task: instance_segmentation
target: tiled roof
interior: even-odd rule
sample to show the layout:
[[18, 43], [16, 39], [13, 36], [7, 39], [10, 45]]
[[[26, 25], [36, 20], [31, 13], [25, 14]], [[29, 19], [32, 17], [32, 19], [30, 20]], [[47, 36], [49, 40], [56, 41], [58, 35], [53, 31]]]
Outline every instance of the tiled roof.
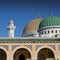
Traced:
[[60, 38], [12, 38], [14, 39], [7, 38], [3, 39], [5, 38], [0, 38], [0, 43], [3, 42], [11, 42], [9, 43], [18, 42], [18, 43], [21, 42], [60, 42]]

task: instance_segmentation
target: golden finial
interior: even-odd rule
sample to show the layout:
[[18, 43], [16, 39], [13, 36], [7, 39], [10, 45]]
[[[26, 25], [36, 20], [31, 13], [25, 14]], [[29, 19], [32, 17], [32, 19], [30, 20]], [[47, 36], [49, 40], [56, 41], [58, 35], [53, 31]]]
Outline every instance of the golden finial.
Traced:
[[41, 14], [39, 12], [38, 18], [41, 18]]
[[52, 9], [50, 12], [50, 16], [53, 16]]

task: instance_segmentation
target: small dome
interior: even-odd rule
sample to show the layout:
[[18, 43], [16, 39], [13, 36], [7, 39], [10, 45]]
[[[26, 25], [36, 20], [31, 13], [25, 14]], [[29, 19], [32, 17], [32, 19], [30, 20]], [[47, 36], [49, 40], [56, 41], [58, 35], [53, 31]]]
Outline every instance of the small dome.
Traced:
[[42, 19], [40, 18], [33, 20], [26, 25], [23, 31], [23, 35], [26, 33], [30, 33], [38, 30], [39, 24], [40, 23]]
[[39, 30], [40, 28], [49, 27], [56, 26], [60, 26], [60, 18], [59, 17], [49, 16], [48, 18], [44, 18], [39, 25]]

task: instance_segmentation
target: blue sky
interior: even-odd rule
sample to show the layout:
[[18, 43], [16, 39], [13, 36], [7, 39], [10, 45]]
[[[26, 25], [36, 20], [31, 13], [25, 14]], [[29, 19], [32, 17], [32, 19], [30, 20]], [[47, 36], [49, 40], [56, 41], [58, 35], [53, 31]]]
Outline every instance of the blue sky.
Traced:
[[0, 37], [5, 36], [3, 37], [8, 36], [8, 32], [7, 27], [10, 20], [11, 19], [13, 19], [15, 23], [16, 28], [15, 33], [16, 38], [18, 35], [18, 37], [22, 35], [23, 30], [26, 24], [34, 19], [37, 19], [39, 15], [40, 14], [42, 18], [48, 17], [50, 14], [51, 9], [52, 11], [54, 16], [56, 16], [60, 17], [60, 1], [58, 0], [0, 0]]

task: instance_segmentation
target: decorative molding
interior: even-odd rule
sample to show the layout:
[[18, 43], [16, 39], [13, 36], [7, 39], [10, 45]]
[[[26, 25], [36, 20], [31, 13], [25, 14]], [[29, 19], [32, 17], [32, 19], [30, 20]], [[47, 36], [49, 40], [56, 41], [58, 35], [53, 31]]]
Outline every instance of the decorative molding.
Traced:
[[56, 50], [55, 45], [48, 45], [55, 50]]
[[8, 52], [8, 45], [0, 45], [2, 47], [4, 47]]
[[41, 45], [36, 45], [36, 51], [41, 47], [43, 46]]
[[23, 45], [25, 46], [31, 49], [29, 50], [32, 50], [32, 45]]
[[12, 45], [12, 51], [17, 47], [21, 45]]

